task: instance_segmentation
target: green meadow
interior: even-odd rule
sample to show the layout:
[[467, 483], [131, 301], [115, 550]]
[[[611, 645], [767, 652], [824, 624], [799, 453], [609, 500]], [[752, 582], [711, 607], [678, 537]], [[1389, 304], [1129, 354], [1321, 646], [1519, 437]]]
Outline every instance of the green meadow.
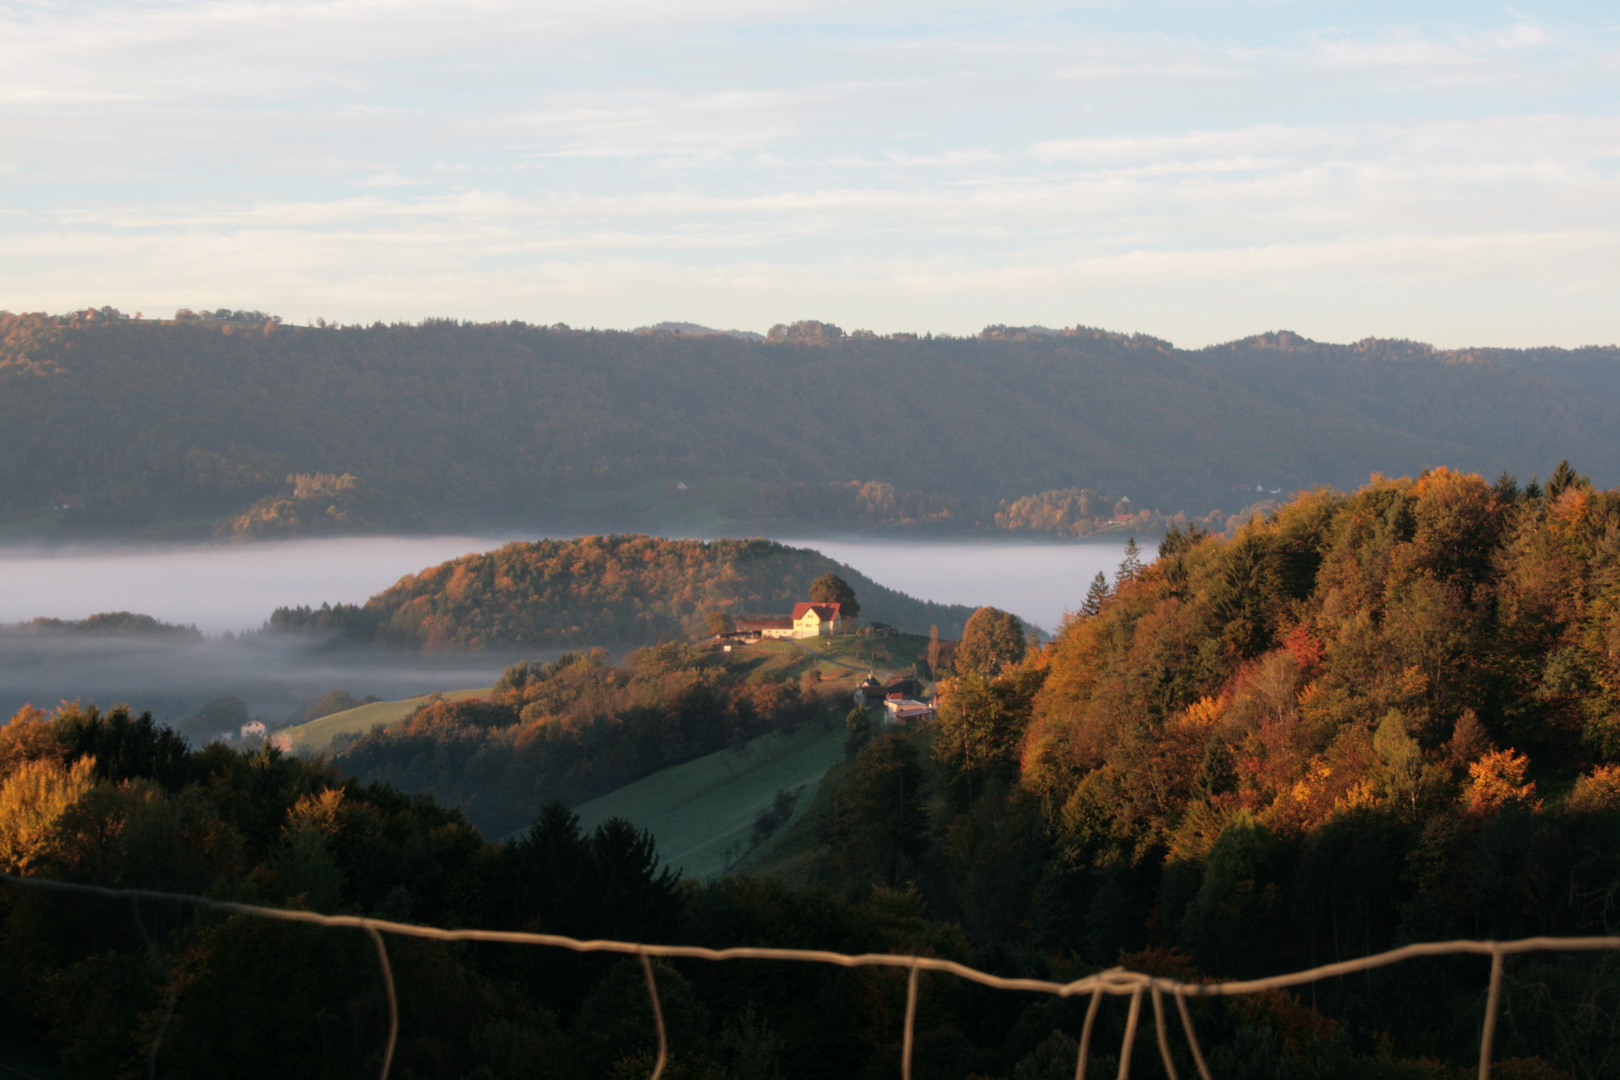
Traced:
[[823, 681], [832, 684], [847, 684], [851, 690], [871, 671], [883, 674], [909, 674], [915, 661], [927, 654], [928, 640], [926, 636], [864, 637], [852, 635], [764, 641], [756, 645], [735, 646], [732, 662], [750, 666], [753, 677], [800, 678], [812, 670], [819, 672]]
[[661, 859], [690, 877], [708, 879], [723, 875], [751, 854], [753, 822], [773, 802], [778, 791], [799, 792], [793, 816], [783, 828], [787, 828], [811, 806], [819, 779], [843, 758], [844, 731], [807, 724], [791, 734], [769, 733], [743, 745], [666, 769], [576, 807], [583, 828], [590, 829], [612, 817], [621, 817], [654, 834]]
[[[294, 752], [320, 752], [328, 749], [334, 737], [344, 734], [364, 733], [379, 725], [391, 724], [405, 719], [430, 700], [431, 694], [397, 701], [375, 702], [339, 712], [302, 724], [280, 730], [274, 733], [277, 738], [285, 740], [285, 749]], [[461, 701], [485, 697], [494, 692], [492, 688], [453, 690], [440, 695], [446, 700]]]

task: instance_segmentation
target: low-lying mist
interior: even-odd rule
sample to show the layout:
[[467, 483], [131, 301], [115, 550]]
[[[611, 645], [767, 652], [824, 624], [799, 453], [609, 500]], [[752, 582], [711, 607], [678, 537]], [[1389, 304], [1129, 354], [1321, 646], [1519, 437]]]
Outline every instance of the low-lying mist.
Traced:
[[[346, 647], [317, 636], [256, 634], [276, 606], [335, 602], [361, 603], [406, 575], [460, 555], [499, 547], [511, 537], [444, 536], [414, 537], [386, 536], [198, 546], [89, 546], [0, 548], [0, 625], [0, 645], [0, 723], [24, 702], [48, 709], [65, 699], [151, 710], [158, 719], [177, 722], [213, 699], [233, 693], [269, 725], [294, 717], [308, 698], [342, 687], [358, 699], [370, 694], [386, 700], [453, 688], [490, 686], [511, 658], [504, 653], [438, 654]], [[178, 627], [122, 633], [26, 624], [41, 618], [74, 622], [101, 612], [138, 612]]]
[[97, 612], [132, 611], [213, 634], [258, 629], [276, 607], [336, 603], [362, 603], [403, 576], [469, 553], [493, 550], [516, 538], [509, 536], [377, 536], [181, 546], [76, 545], [59, 547], [0, 548], [0, 623], [21, 623], [40, 617], [79, 621]]
[[490, 686], [518, 655], [499, 652], [453, 654], [341, 646], [322, 636], [259, 634], [211, 638], [189, 633], [97, 635], [69, 629], [54, 630], [29, 627], [0, 630], [0, 720], [26, 703], [45, 708], [76, 698], [105, 707], [122, 702], [172, 724], [195, 713], [205, 702], [231, 694], [243, 699], [250, 713], [272, 724], [296, 718], [307, 699], [341, 687], [358, 699], [370, 694], [388, 701], [441, 690]]
[[[493, 550], [513, 538], [496, 536], [356, 537], [201, 546], [0, 548], [0, 723], [24, 702], [48, 709], [65, 699], [151, 710], [158, 719], [179, 722], [213, 699], [234, 694], [269, 725], [294, 718], [308, 699], [341, 687], [357, 699], [370, 695], [389, 700], [436, 691], [489, 686], [513, 660], [549, 657], [502, 652], [444, 653], [365, 648], [313, 635], [258, 633], [275, 607], [362, 602], [411, 573], [470, 552]], [[1082, 600], [1093, 573], [1112, 570], [1123, 554], [1119, 543], [936, 543], [847, 538], [802, 541], [892, 587], [928, 600], [997, 605], [1049, 630]], [[147, 614], [178, 628], [134, 633], [44, 626], [32, 619], [82, 620], [96, 613], [120, 611]]]

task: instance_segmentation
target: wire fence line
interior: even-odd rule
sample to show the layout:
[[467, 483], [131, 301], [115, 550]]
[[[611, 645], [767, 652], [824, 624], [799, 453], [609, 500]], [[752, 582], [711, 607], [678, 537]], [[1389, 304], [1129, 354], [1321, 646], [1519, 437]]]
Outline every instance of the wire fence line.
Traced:
[[[763, 960], [822, 963], [846, 967], [889, 967], [909, 970], [901, 1058], [902, 1080], [911, 1080], [919, 973], [937, 970], [995, 989], [1048, 993], [1064, 998], [1090, 994], [1079, 1042], [1075, 1080], [1085, 1080], [1093, 1032], [1104, 995], [1130, 997], [1116, 1080], [1128, 1080], [1145, 995], [1151, 1002], [1158, 1050], [1170, 1080], [1180, 1080], [1172, 1049], [1163, 998], [1173, 997], [1184, 1037], [1200, 1080], [1213, 1080], [1187, 1005], [1187, 998], [1244, 995], [1299, 986], [1329, 978], [1365, 972], [1415, 958], [1463, 954], [1492, 957], [1478, 1066], [1478, 1080], [1489, 1080], [1505, 956], [1537, 952], [1620, 950], [1620, 937], [1534, 937], [1509, 941], [1459, 940], [1413, 944], [1356, 959], [1255, 980], [1187, 982], [1116, 967], [1068, 982], [998, 976], [952, 961], [931, 957], [758, 947], [711, 948], [575, 938], [530, 932], [440, 928], [363, 917], [270, 907], [155, 890], [117, 888], [0, 874], [1, 883], [130, 901], [136, 927], [155, 958], [158, 950], [139, 919], [139, 900], [185, 904], [233, 914], [364, 931], [374, 944], [385, 989], [389, 1025], [379, 1078], [388, 1080], [399, 1033], [398, 999], [383, 933], [450, 942], [482, 942], [548, 946], [580, 952], [618, 953], [640, 958], [657, 1036], [657, 1056], [649, 1080], [660, 1080], [668, 1062], [668, 1040], [652, 959]], [[172, 977], [165, 1015], [150, 1052], [148, 1074], [155, 1078], [158, 1049], [176, 1003]]]

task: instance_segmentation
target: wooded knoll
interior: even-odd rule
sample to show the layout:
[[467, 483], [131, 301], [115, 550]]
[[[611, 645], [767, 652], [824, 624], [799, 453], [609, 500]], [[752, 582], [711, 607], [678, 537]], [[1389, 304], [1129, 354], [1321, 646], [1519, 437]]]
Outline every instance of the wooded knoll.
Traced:
[[425, 649], [546, 648], [603, 645], [638, 645], [707, 635], [706, 616], [719, 611], [731, 616], [787, 612], [809, 596], [810, 583], [824, 574], [836, 574], [856, 590], [863, 618], [925, 634], [933, 625], [949, 638], [958, 636], [972, 612], [971, 608], [919, 600], [885, 587], [815, 551], [764, 540], [670, 540], [633, 534], [512, 543], [491, 552], [470, 554], [408, 576], [363, 604], [276, 609], [268, 623], [270, 630], [333, 632], [350, 641], [408, 645]]

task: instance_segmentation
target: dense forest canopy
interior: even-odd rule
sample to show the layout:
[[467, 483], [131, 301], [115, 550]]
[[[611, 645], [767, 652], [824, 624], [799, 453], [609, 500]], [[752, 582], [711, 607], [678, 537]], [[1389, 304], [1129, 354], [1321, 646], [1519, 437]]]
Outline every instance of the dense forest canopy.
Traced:
[[332, 631], [352, 641], [407, 644], [428, 649], [505, 647], [548, 648], [587, 645], [638, 645], [705, 634], [709, 615], [784, 614], [809, 597], [815, 581], [831, 574], [853, 587], [867, 618], [919, 632], [937, 624], [949, 637], [959, 633], [973, 609], [918, 600], [881, 585], [815, 551], [764, 540], [670, 540], [633, 534], [510, 543], [496, 551], [462, 556], [403, 579], [364, 604], [277, 609], [267, 624], [274, 631]]
[[[1371, 472], [1412, 473], [1443, 462], [1491, 474], [1508, 467], [1527, 475], [1566, 454], [1603, 482], [1620, 481], [1620, 386], [1615, 349], [1438, 351], [1408, 342], [1370, 340], [1344, 347], [1274, 333], [1194, 352], [1158, 340], [1079, 328], [1057, 332], [992, 327], [976, 338], [852, 335], [820, 322], [781, 327], [762, 342], [726, 335], [584, 331], [510, 323], [292, 327], [255, 312], [208, 312], [178, 321], [126, 320], [106, 311], [60, 317], [0, 314], [0, 514], [44, 528], [269, 535], [498, 524], [575, 530], [627, 528], [723, 533], [745, 527], [996, 529], [1029, 527], [1082, 536], [1116, 516], [1117, 507], [1199, 517], [1322, 484], [1351, 488]], [[1097, 505], [1076, 524], [1085, 491]], [[1044, 492], [1040, 505], [1014, 505]]]
[[[1045, 650], [991, 678], [962, 678], [951, 688], [934, 746], [951, 770], [975, 906], [1035, 922], [1037, 940], [1103, 961], [1120, 950], [1159, 946], [1184, 950], [1200, 970], [1236, 975], [1286, 970], [1417, 940], [1615, 931], [1620, 817], [1620, 490], [1600, 490], [1564, 464], [1545, 487], [1439, 469], [1415, 479], [1377, 480], [1351, 496], [1322, 491], [1300, 496], [1230, 540], [1172, 532], [1152, 566], [1127, 567], [1093, 614], [1074, 615]], [[990, 810], [1020, 814], [1051, 854], [1015, 885], [994, 870], [1008, 854], [1005, 834], [972, 823]], [[1410, 1008], [1440, 1046], [1441, 1013], [1459, 999], [1415, 993], [1374, 1008], [1376, 1023], [1394, 1031], [1404, 1022], [1385, 1009]], [[1608, 1002], [1620, 991], [1610, 971], [1601, 983]]]
[[[445, 787], [452, 798], [497, 791], [513, 805], [572, 784], [571, 798], [667, 761], [846, 707], [671, 643], [614, 666], [591, 652], [509, 668], [491, 701], [431, 704], [404, 724], [354, 740], [332, 763], [187, 745], [147, 717], [66, 704], [52, 717], [28, 709], [0, 729], [0, 869], [61, 880], [158, 888], [432, 923], [664, 941], [925, 953], [1009, 974], [1067, 979], [1115, 965], [1188, 979], [1275, 974], [1423, 940], [1616, 933], [1620, 920], [1620, 497], [1561, 464], [1543, 485], [1445, 470], [1298, 496], [1229, 537], [1175, 530], [1153, 562], [1130, 556], [1043, 648], [992, 648], [945, 680], [938, 721], [879, 729], [860, 709], [847, 714], [847, 755], [749, 875], [686, 883], [661, 870], [648, 836], [618, 821], [587, 834], [559, 803], [506, 843], [486, 844], [462, 813], [343, 770]], [[0, 1035], [30, 1041], [74, 1077], [140, 1074], [173, 985], [176, 1010], [162, 1037], [161, 1075], [347, 1075], [377, 1066], [383, 1002], [364, 942], [218, 916], [72, 900], [0, 883]], [[394, 944], [402, 988], [401, 1076], [641, 1076], [650, 1070], [649, 1020], [641, 969], [592, 956]], [[1214, 1076], [1455, 1080], [1475, 1074], [1487, 963], [1479, 957], [1416, 962], [1286, 993], [1192, 1003]], [[893, 1075], [906, 999], [904, 973], [687, 963], [658, 970], [678, 1076], [777, 1079]], [[1620, 968], [1611, 954], [1541, 954], [1507, 961], [1494, 1075], [1512, 1080], [1566, 1080], [1615, 1074]], [[917, 1074], [955, 1079], [1044, 1080], [1072, 1076], [1085, 1001], [1029, 999], [926, 976], [918, 1004]], [[1124, 1011], [1115, 1001], [1098, 1020], [1092, 1068], [1115, 1075]], [[1163, 1076], [1153, 1039], [1141, 1038], [1131, 1072]], [[1196, 1072], [1177, 1041], [1179, 1075]]]

